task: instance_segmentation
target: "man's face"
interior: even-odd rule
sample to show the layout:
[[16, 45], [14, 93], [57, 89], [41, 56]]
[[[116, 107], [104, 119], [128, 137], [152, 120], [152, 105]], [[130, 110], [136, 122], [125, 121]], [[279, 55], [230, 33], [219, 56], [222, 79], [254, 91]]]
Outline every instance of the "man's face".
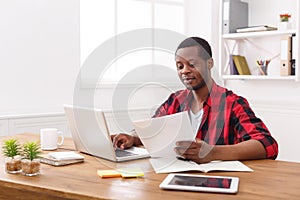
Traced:
[[210, 79], [210, 70], [212, 66], [212, 59], [205, 60], [200, 57], [199, 55], [199, 51], [200, 49], [196, 46], [191, 46], [193, 47], [189, 47], [178, 49], [175, 58], [177, 69], [178, 75], [183, 84], [185, 85], [187, 89], [192, 90], [197, 90], [202, 88], [206, 85], [206, 81]]

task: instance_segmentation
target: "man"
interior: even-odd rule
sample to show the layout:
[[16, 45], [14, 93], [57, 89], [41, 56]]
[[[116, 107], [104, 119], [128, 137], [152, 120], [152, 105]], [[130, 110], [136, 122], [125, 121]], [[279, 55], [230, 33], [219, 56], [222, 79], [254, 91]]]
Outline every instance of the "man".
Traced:
[[[278, 154], [278, 145], [263, 122], [255, 116], [246, 99], [235, 94], [231, 91], [217, 85], [211, 77], [211, 70], [214, 64], [211, 48], [207, 41], [201, 38], [193, 37], [184, 40], [178, 47], [175, 54], [175, 58], [178, 75], [180, 79], [187, 89], [176, 92], [170, 95], [167, 101], [160, 106], [153, 117], [158, 117], [172, 114], [188, 110], [192, 126], [196, 134], [196, 141], [177, 141], [174, 151], [180, 156], [198, 163], [204, 163], [216, 160], [239, 160], [262, 159], [266, 158], [271, 159], [275, 159]], [[143, 145], [137, 136], [125, 134], [112, 135], [114, 146], [122, 149], [130, 147], [134, 145]]]

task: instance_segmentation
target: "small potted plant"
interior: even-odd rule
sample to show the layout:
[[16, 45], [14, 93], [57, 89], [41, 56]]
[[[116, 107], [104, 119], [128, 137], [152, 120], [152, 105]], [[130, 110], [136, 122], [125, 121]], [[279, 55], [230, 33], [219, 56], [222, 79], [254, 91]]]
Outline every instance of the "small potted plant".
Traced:
[[27, 143], [23, 144], [23, 148], [22, 157], [23, 155], [22, 164], [22, 174], [23, 174], [27, 176], [34, 176], [39, 174], [40, 172], [40, 162], [39, 155], [41, 154], [40, 145], [36, 142], [25, 142]]
[[3, 145], [2, 148], [3, 154], [5, 157], [5, 170], [7, 173], [11, 173], [15, 174], [16, 173], [20, 173], [22, 169], [21, 162], [21, 155], [20, 157], [21, 150], [21, 146], [17, 139], [7, 139], [9, 140], [5, 140]]
[[290, 17], [291, 19], [291, 14], [285, 13], [284, 14], [280, 14], [279, 17], [280, 17], [280, 21], [278, 25], [278, 30], [286, 30], [291, 28], [291, 23], [289, 21]]

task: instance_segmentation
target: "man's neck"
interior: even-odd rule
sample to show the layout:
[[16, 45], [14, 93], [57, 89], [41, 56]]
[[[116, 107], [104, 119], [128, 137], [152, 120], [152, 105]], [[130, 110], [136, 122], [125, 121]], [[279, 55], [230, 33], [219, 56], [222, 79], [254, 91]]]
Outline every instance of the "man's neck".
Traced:
[[193, 90], [194, 101], [192, 105], [192, 110], [195, 111], [200, 111], [198, 110], [202, 109], [204, 101], [206, 101], [207, 98], [212, 86], [212, 80], [207, 82], [206, 86], [203, 87], [197, 90]]

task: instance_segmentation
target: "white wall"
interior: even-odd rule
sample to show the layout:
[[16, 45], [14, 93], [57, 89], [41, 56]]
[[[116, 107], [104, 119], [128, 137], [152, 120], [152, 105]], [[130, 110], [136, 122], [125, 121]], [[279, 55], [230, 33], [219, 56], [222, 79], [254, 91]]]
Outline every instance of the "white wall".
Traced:
[[226, 86], [238, 94], [247, 98], [257, 116], [261, 118], [264, 121], [274, 137], [275, 137], [279, 144], [279, 154], [278, 159], [283, 160], [300, 162], [300, 154], [299, 156], [300, 148], [299, 144], [300, 138], [299, 130], [300, 114], [300, 84], [299, 82], [283, 80], [277, 81], [259, 80], [255, 81], [253, 80], [241, 81], [235, 80], [237, 81], [227, 81]]
[[10, 115], [57, 112], [62, 112], [62, 104], [72, 102], [73, 85], [79, 69], [79, 0], [10, 0], [8, 1], [0, 1], [0, 89], [1, 93], [0, 102], [0, 115]]
[[196, 36], [201, 37], [207, 40], [211, 44], [214, 61], [215, 64], [212, 70], [212, 74], [216, 82], [221, 85], [223, 84], [221, 79], [218, 73], [218, 42], [215, 41], [216, 38], [218, 38], [218, 29], [216, 29], [219, 18], [218, 7], [215, 6], [219, 0], [186, 0], [186, 26], [187, 36]]

